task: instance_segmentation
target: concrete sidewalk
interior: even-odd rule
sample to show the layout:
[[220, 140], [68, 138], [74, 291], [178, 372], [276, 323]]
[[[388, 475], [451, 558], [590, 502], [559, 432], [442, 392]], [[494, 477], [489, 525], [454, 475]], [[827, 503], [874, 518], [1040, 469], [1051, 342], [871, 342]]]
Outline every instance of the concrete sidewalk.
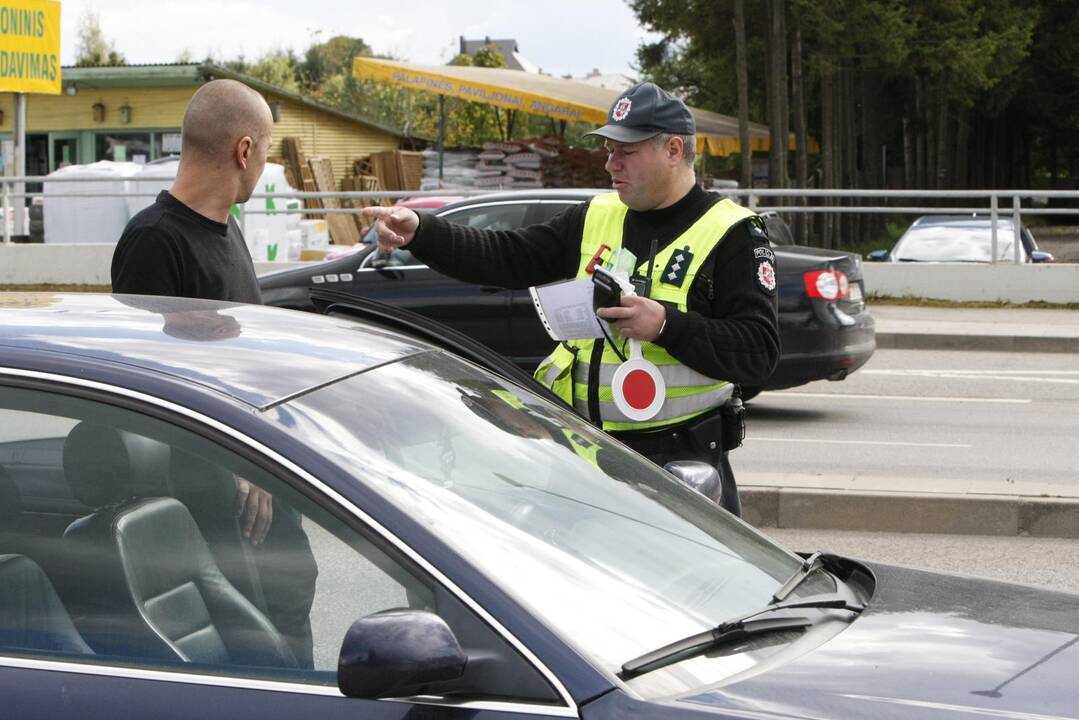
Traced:
[[744, 519], [756, 527], [766, 527], [928, 533], [1079, 538], [1079, 486], [1070, 490], [1059, 485], [960, 481], [943, 478], [917, 481], [859, 476], [851, 477], [802, 474], [796, 475], [740, 472], [738, 479]]
[[877, 348], [1041, 352], [1062, 352], [1079, 353], [1079, 310], [1030, 309], [1026, 308], [951, 308], [917, 307], [877, 304], [871, 302], [868, 307], [876, 322]]
[[[738, 478], [744, 518], [754, 526], [765, 527], [986, 535], [1013, 535], [1079, 538], [1079, 481], [1074, 488], [1049, 483], [979, 482], [940, 478], [929, 481], [881, 477], [739, 472]], [[869, 303], [876, 322], [878, 348], [1079, 353], [1079, 310], [991, 308], [981, 309], [913, 307]]]

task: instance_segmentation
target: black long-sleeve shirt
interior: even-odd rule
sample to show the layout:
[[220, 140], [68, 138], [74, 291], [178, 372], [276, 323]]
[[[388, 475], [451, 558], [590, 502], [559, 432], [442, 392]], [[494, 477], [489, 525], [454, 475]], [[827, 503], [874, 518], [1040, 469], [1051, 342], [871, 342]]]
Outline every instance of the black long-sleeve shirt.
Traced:
[[[733, 226], [706, 260], [690, 289], [686, 313], [667, 305], [667, 323], [655, 342], [685, 365], [708, 376], [747, 385], [760, 385], [771, 375], [780, 355], [775, 287], [761, 273], [761, 262], [775, 263], [764, 228], [749, 220]], [[578, 269], [587, 203], [580, 203], [545, 223], [513, 231], [484, 230], [455, 224], [432, 215], [422, 215], [419, 227], [409, 247], [413, 254], [436, 270], [466, 282], [522, 288], [574, 277]], [[658, 253], [693, 224], [719, 197], [695, 186], [685, 197], [667, 208], [642, 212], [629, 210], [623, 229], [624, 246], [646, 265], [652, 239], [656, 238]]]

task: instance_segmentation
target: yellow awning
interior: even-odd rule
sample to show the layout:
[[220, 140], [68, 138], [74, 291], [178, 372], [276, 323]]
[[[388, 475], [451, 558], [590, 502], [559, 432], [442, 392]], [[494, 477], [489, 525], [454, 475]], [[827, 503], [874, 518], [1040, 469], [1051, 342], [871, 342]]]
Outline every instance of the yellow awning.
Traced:
[[[412, 64], [380, 59], [354, 58], [353, 74], [357, 79], [383, 82], [562, 120], [587, 122], [601, 125], [605, 123], [609, 107], [619, 97], [620, 91], [600, 87], [579, 81], [499, 68], [483, 68], [467, 66], [436, 66]], [[695, 108], [689, 108], [696, 122], [699, 151], [715, 156], [724, 156], [739, 152], [738, 123], [736, 118]], [[770, 133], [767, 126], [757, 123], [749, 123], [750, 144], [753, 151], [767, 151], [770, 146]], [[795, 147], [793, 134], [788, 142], [791, 149]]]

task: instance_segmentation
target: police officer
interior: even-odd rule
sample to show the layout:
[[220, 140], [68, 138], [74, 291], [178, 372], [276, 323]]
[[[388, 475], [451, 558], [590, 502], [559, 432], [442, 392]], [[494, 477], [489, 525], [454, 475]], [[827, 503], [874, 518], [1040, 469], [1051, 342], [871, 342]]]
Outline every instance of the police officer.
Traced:
[[466, 282], [522, 288], [568, 278], [588, 278], [596, 262], [605, 262], [616, 249], [627, 248], [637, 259], [635, 283], [642, 293], [622, 297], [619, 306], [599, 309], [598, 315], [615, 323], [621, 337], [642, 340], [644, 355], [659, 367], [668, 392], [658, 416], [639, 423], [621, 415], [611, 397], [611, 376], [627, 354], [618, 340], [565, 341], [539, 367], [536, 378], [557, 392], [594, 423], [655, 462], [698, 459], [714, 464], [722, 474], [724, 507], [738, 515], [741, 505], [726, 453], [740, 442], [739, 427], [723, 420], [731, 383], [759, 385], [769, 377], [779, 358], [775, 259], [759, 216], [698, 187], [694, 171], [695, 123], [685, 103], [650, 82], [631, 87], [610, 106], [607, 123], [591, 133], [604, 139], [614, 192], [597, 196], [544, 223], [513, 231], [482, 230], [452, 223], [431, 215], [419, 216], [409, 208], [366, 208], [363, 213], [377, 222], [378, 243], [384, 251], [407, 244], [412, 253], [434, 269]]

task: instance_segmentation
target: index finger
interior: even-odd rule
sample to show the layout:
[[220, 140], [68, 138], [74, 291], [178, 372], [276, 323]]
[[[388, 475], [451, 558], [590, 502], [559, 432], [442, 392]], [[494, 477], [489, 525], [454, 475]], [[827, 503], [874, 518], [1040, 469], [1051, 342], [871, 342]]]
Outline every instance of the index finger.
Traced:
[[361, 209], [361, 214], [365, 217], [372, 218], [376, 220], [390, 217], [397, 208], [381, 206], [369, 206]]

